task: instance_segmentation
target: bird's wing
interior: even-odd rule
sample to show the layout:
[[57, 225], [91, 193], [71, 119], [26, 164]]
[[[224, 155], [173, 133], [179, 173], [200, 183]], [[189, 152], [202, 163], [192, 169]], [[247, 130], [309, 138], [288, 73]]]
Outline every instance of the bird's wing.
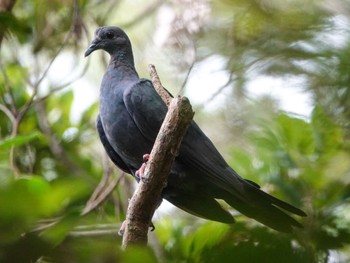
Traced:
[[100, 117], [98, 114], [96, 126], [99, 136], [102, 143], [109, 157], [118, 168], [127, 173], [132, 174], [130, 170], [119, 155], [115, 152], [113, 148], [110, 144], [104, 131], [101, 120], [100, 121]]
[[[243, 181], [227, 164], [210, 140], [204, 134], [196, 124], [192, 122], [183, 141], [179, 158], [184, 161], [189, 168], [195, 169], [198, 173], [203, 175], [203, 179], [230, 192], [235, 190], [231, 187], [239, 187]], [[129, 113], [145, 138], [154, 142], [167, 111], [166, 106], [154, 89], [150, 81], [142, 79], [136, 84], [129, 88], [124, 94], [124, 102]]]
[[155, 90], [151, 82], [145, 79], [141, 79], [140, 81], [127, 89], [124, 93], [124, 102], [127, 109], [140, 131], [147, 140], [154, 142], [165, 116], [167, 112], [167, 108], [165, 104]]
[[[211, 191], [213, 197], [222, 199], [242, 213], [259, 221], [279, 231], [286, 232], [290, 232], [293, 226], [301, 227], [297, 221], [280, 210], [276, 206], [280, 207], [293, 213], [301, 216], [305, 216], [304, 212], [287, 203], [280, 200], [260, 190], [258, 185], [240, 177], [226, 162], [209, 139], [193, 121], [187, 131], [180, 148], [180, 155], [176, 158], [185, 165], [188, 176], [195, 176], [194, 180], [203, 181], [210, 194]], [[129, 113], [145, 138], [154, 142], [167, 111], [166, 106], [158, 95], [149, 81], [143, 80], [129, 88], [124, 95], [124, 102]], [[182, 208], [196, 212], [191, 210], [188, 205], [182, 206], [177, 203]]]
[[[217, 186], [221, 189], [225, 190], [229, 193], [229, 197], [222, 196], [225, 201], [230, 200], [231, 205], [243, 213], [249, 215], [248, 205], [255, 209], [256, 207], [269, 208], [270, 213], [274, 209], [273, 205], [280, 207], [290, 212], [301, 216], [305, 216], [305, 213], [299, 209], [260, 190], [260, 186], [252, 181], [241, 178], [226, 162], [209, 139], [194, 122], [182, 143], [180, 155], [182, 160], [185, 164], [199, 171], [204, 175], [204, 179]], [[276, 213], [281, 214], [278, 210]]]

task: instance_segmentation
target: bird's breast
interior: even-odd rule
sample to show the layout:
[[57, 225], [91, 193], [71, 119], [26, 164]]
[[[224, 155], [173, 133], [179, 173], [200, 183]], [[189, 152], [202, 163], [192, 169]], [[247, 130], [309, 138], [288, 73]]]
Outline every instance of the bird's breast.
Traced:
[[147, 153], [150, 153], [152, 146], [150, 142], [145, 139], [135, 123], [132, 117], [127, 110], [124, 103], [122, 94], [117, 92], [101, 92], [100, 99], [100, 116], [103, 128], [110, 144], [113, 148], [121, 157], [128, 166], [139, 168], [143, 161], [142, 156]]

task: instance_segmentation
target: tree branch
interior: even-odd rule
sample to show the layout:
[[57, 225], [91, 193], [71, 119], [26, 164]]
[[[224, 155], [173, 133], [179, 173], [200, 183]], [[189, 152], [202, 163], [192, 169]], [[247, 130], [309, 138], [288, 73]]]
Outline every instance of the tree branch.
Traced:
[[[145, 170], [145, 174], [129, 203], [126, 220], [123, 224], [123, 248], [127, 248], [131, 244], [146, 244], [148, 230], [155, 210], [159, 205], [161, 201], [161, 193], [166, 184], [168, 175], [170, 171], [173, 162], [177, 155], [183, 137], [194, 115], [192, 108], [187, 98], [179, 96], [171, 100], [168, 111], [159, 132], [152, 150]], [[158, 85], [154, 84], [155, 88]]]
[[169, 107], [170, 103], [171, 103], [172, 98], [169, 93], [162, 85], [159, 77], [157, 73], [156, 69], [154, 65], [150, 64], [149, 67], [149, 71], [152, 82], [155, 89], [159, 95], [162, 99], [165, 104]]
[[148, 6], [142, 11], [132, 20], [122, 25], [121, 24], [121, 28], [129, 28], [137, 24], [142, 22], [143, 20], [147, 18], [153, 13], [163, 4], [164, 0], [156, 0], [156, 1], [152, 3]]
[[81, 215], [85, 215], [89, 213], [101, 204], [102, 204], [118, 185], [125, 175], [124, 171], [118, 176], [114, 176], [113, 172], [111, 169], [107, 169], [107, 170], [104, 175], [99, 184], [94, 191], [84, 208], [81, 213]]
[[36, 108], [36, 113], [38, 117], [38, 123], [41, 130], [47, 137], [49, 142], [49, 147], [54, 157], [66, 167], [70, 171], [72, 175], [77, 176], [85, 175], [85, 171], [79, 166], [70, 159], [64, 148], [61, 144], [57, 136], [52, 129], [47, 117], [46, 106], [44, 100], [35, 104]]

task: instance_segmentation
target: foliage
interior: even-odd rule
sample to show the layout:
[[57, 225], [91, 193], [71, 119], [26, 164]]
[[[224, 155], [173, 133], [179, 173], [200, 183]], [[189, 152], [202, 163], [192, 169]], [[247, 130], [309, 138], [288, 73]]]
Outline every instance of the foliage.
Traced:
[[[232, 151], [232, 160], [237, 170], [243, 177], [250, 178], [262, 184], [271, 193], [300, 207], [304, 204], [304, 208], [308, 215], [304, 222], [305, 229], [297, 231], [295, 235], [278, 234], [247, 220], [241, 220], [230, 228], [222, 224], [211, 222], [188, 227], [186, 222], [181, 225], [175, 225], [167, 235], [160, 233], [159, 238], [169, 255], [169, 261], [173, 258], [185, 260], [189, 262], [222, 262], [239, 258], [241, 262], [314, 262], [332, 260], [329, 256], [330, 250], [341, 251], [345, 248], [349, 249], [350, 232], [349, 209], [349, 179], [350, 159], [348, 146], [345, 142], [344, 134], [341, 128], [332, 122], [320, 107], [316, 107], [310, 121], [308, 121], [281, 113], [272, 120], [263, 122], [259, 130], [250, 133], [249, 137], [256, 149], [249, 152], [241, 149]], [[160, 232], [172, 227], [169, 222], [161, 226]], [[335, 253], [334, 258], [343, 258]]]
[[[242, 1], [238, 0], [204, 1], [158, 1], [147, 3], [140, 1], [117, 1], [67, 0], [63, 1], [17, 1], [14, 7], [0, 13], [0, 262], [291, 262], [346, 262], [350, 260], [350, 177], [349, 124], [350, 120], [349, 99], [349, 17], [342, 1], [327, 4], [316, 1]], [[220, 90], [231, 89], [226, 102], [212, 112], [198, 111], [196, 118], [201, 124], [219, 137], [219, 148], [226, 150], [227, 161], [243, 177], [257, 182], [268, 192], [305, 210], [308, 215], [303, 221], [304, 228], [290, 235], [277, 233], [233, 212], [239, 223], [230, 226], [185, 216], [178, 212], [154, 221], [157, 230], [151, 236], [151, 248], [137, 247], [121, 252], [117, 230], [125, 215], [125, 207], [133, 189], [133, 181], [126, 177], [114, 182], [118, 186], [96, 210], [82, 216], [82, 211], [100, 180], [110, 183], [115, 172], [105, 160], [94, 126], [98, 105], [95, 101], [76, 118], [72, 118], [75, 102], [87, 99], [76, 95], [76, 89], [91, 82], [97, 87], [106, 61], [104, 56], [90, 64], [81, 58], [95, 27], [104, 24], [118, 24], [125, 27], [132, 36], [138, 67], [146, 67], [144, 60], [159, 65], [161, 77], [168, 86], [176, 85], [191, 77], [198, 64], [213, 56], [219, 56], [223, 62], [228, 81]], [[287, 79], [301, 78], [300, 89], [311, 95], [313, 112], [310, 116], [299, 116], [282, 111], [274, 100], [268, 97], [252, 98], [246, 88], [252, 79], [261, 75]], [[163, 40], [161, 52], [150, 48], [152, 39], [157, 37], [158, 22], [159, 17], [165, 14], [170, 18], [167, 38]], [[62, 77], [58, 73], [69, 65], [73, 64], [70, 74]], [[192, 88], [184, 82], [185, 91]]]

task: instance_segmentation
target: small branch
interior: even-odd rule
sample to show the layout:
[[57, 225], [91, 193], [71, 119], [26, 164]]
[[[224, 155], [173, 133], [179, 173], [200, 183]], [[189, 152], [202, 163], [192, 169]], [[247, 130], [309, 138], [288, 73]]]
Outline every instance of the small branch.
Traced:
[[157, 92], [167, 106], [169, 107], [172, 98], [165, 88], [162, 85], [156, 70], [154, 65], [150, 64], [149, 67], [150, 76], [154, 87]]
[[191, 74], [195, 64], [196, 64], [196, 59], [194, 59], [191, 64], [187, 72], [184, 80], [180, 90], [179, 93], [180, 95], [184, 93], [186, 85], [188, 81], [189, 77]]
[[10, 121], [12, 125], [13, 128], [16, 124], [16, 119], [14, 115], [13, 114], [10, 109], [8, 109], [5, 105], [0, 103], [0, 111], [1, 111], [7, 116]]
[[163, 4], [164, 0], [158, 0], [154, 2], [153, 2], [142, 11], [132, 20], [120, 26], [123, 28], [129, 28], [137, 24], [142, 22], [145, 18], [146, 19], [153, 13]]
[[3, 68], [2, 60], [0, 57], [0, 69], [3, 76], [5, 89], [6, 89], [6, 93], [7, 93], [9, 97], [7, 102], [4, 96], [5, 93], [1, 95], [4, 102], [9, 108], [12, 113], [13, 116], [17, 116], [17, 110], [14, 97], [8, 77], [4, 67]]
[[[177, 155], [183, 137], [194, 115], [192, 108], [187, 98], [179, 96], [171, 100], [167, 115], [166, 115], [155, 142], [148, 161], [144, 176], [129, 203], [126, 220], [123, 224], [123, 248], [127, 248], [129, 245], [138, 244], [146, 244], [148, 231], [154, 212], [161, 201], [161, 193], [167, 181], [168, 174], [170, 173], [171, 167]], [[159, 84], [154, 84], [155, 88]]]
[[81, 215], [85, 215], [89, 213], [101, 204], [102, 204], [118, 185], [125, 175], [124, 171], [118, 176], [114, 176], [114, 178], [110, 179], [113, 175], [112, 171], [107, 171], [101, 180], [100, 183], [88, 201], [81, 214]]
[[62, 43], [56, 51], [45, 69], [42, 74], [40, 78], [38, 79], [34, 85], [34, 92], [36, 95], [38, 87], [41, 83], [46, 77], [53, 64], [57, 58], [68, 42], [71, 38], [73, 33], [73, 28], [71, 28], [69, 32], [66, 35]]
[[[68, 234], [69, 237], [78, 237], [85, 236], [83, 237], [102, 236], [109, 236], [111, 235], [116, 236], [118, 227], [120, 227], [120, 224], [108, 223], [103, 224], [104, 223], [100, 224], [88, 225], [80, 225], [73, 228]], [[62, 221], [63, 217], [57, 217], [55, 218], [43, 219], [36, 223], [35, 227], [30, 231], [36, 233], [40, 234], [40, 233], [45, 231], [53, 227]]]
[[56, 159], [60, 162], [70, 171], [72, 175], [76, 176], [80, 176], [86, 173], [81, 167], [76, 165], [69, 157], [64, 148], [60, 142], [59, 139], [52, 129], [47, 117], [46, 106], [42, 100], [40, 103], [35, 104], [36, 108], [36, 112], [38, 119], [38, 123], [41, 130], [47, 137], [49, 142], [49, 145], [51, 152]]
[[[74, 32], [74, 28], [72, 27], [71, 27], [70, 31], [67, 33], [62, 43], [56, 51], [55, 53], [48, 64], [38, 80], [33, 83], [27, 79], [27, 83], [33, 88], [33, 93], [27, 102], [20, 108], [18, 113], [17, 120], [20, 122], [26, 113], [33, 104], [35, 101], [36, 96], [38, 93], [40, 85], [42, 82], [47, 76], [53, 64], [62, 51], [70, 40]], [[66, 86], [62, 86], [58, 88], [60, 89]], [[69, 85], [70, 83], [69, 82], [64, 85]], [[84, 68], [83, 72], [83, 74], [85, 70]]]

